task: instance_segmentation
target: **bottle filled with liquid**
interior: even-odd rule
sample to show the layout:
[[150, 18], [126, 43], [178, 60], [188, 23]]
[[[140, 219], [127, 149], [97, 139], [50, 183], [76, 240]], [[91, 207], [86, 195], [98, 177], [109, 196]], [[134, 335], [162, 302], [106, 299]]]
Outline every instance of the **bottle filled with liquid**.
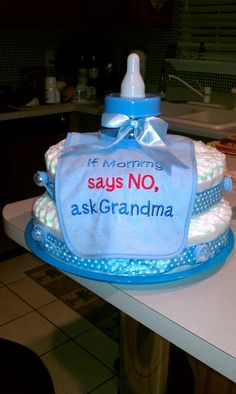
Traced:
[[73, 102], [77, 102], [86, 101], [89, 97], [88, 78], [88, 69], [87, 69], [83, 53], [81, 56], [81, 61], [78, 70], [78, 83], [77, 83], [73, 99]]
[[88, 77], [89, 95], [91, 100], [96, 100], [99, 98], [100, 94], [100, 85], [99, 87], [100, 81], [99, 69], [98, 60], [96, 54], [92, 54], [90, 58], [88, 72]]

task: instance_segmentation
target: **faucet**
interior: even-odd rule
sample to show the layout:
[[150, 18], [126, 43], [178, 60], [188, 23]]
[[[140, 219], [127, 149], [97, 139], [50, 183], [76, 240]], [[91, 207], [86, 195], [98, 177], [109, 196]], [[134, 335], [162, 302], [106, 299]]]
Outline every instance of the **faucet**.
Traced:
[[210, 101], [211, 88], [209, 87], [204, 87], [204, 93], [203, 93], [192, 86], [179, 77], [175, 75], [170, 74], [167, 76], [171, 79], [173, 79], [177, 80], [183, 84], [198, 95], [202, 98], [204, 103], [209, 103]]

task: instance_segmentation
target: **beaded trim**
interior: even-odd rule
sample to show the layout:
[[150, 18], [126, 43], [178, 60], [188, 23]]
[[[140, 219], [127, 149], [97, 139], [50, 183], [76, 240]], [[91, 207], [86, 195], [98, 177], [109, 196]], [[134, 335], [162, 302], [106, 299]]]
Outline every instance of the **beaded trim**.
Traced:
[[34, 224], [32, 232], [32, 237], [39, 245], [41, 249], [54, 258], [72, 267], [82, 270], [121, 276], [132, 276], [164, 274], [171, 272], [175, 272], [179, 270], [187, 270], [195, 265], [203, 264], [214, 258], [229, 242], [229, 229], [212, 241], [185, 248], [182, 253], [171, 259], [162, 259], [158, 260], [152, 259], [114, 259], [110, 258], [98, 259], [89, 259], [81, 258], [71, 253], [63, 241], [51, 233], [43, 226], [34, 221]]

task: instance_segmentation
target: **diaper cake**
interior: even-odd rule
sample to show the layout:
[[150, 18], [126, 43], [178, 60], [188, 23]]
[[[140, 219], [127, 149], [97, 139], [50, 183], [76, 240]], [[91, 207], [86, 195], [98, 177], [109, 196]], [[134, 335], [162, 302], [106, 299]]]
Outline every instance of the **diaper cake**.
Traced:
[[111, 282], [140, 284], [162, 282], [190, 277], [222, 265], [226, 260], [233, 247], [233, 236], [230, 226], [232, 211], [230, 206], [223, 196], [225, 192], [231, 190], [231, 179], [226, 174], [225, 155], [213, 147], [186, 137], [167, 133], [168, 125], [161, 117], [159, 96], [145, 93], [144, 83], [139, 72], [139, 57], [135, 54], [130, 54], [127, 61], [127, 72], [122, 82], [120, 94], [110, 94], [105, 97], [104, 111], [101, 118], [100, 131], [88, 133], [68, 133], [67, 138], [50, 147], [45, 155], [46, 172], [38, 171], [35, 176], [35, 183], [47, 189], [43, 195], [35, 199], [32, 211], [32, 218], [26, 229], [26, 240], [30, 248], [38, 257], [62, 270], [84, 277]]

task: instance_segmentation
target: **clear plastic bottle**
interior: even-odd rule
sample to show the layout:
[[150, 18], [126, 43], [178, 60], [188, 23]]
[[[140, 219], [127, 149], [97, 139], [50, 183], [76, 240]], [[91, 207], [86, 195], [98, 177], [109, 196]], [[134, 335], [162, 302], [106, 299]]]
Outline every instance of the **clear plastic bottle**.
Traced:
[[58, 90], [57, 91], [56, 81], [56, 77], [49, 76], [45, 78], [45, 103], [52, 104], [60, 103], [60, 94]]
[[89, 97], [88, 87], [79, 83], [78, 83], [76, 87], [75, 92], [73, 98], [73, 102], [76, 103], [83, 101], [87, 101], [87, 100]]
[[84, 55], [82, 55], [80, 65], [78, 71], [78, 84], [77, 84], [73, 98], [73, 102], [78, 102], [85, 101], [89, 98], [88, 83], [88, 71], [86, 67], [84, 59]]
[[159, 96], [160, 94], [161, 101], [165, 101], [166, 99], [166, 90], [165, 73], [165, 68], [164, 64], [162, 64], [161, 69], [161, 73], [159, 83]]
[[85, 55], [82, 53], [80, 62], [78, 70], [78, 83], [82, 85], [87, 86], [88, 84], [88, 70], [85, 59]]
[[90, 91], [90, 99], [94, 100], [98, 99], [100, 93], [99, 88], [99, 68], [96, 55], [94, 53], [91, 57], [89, 66], [88, 75], [88, 84]]

